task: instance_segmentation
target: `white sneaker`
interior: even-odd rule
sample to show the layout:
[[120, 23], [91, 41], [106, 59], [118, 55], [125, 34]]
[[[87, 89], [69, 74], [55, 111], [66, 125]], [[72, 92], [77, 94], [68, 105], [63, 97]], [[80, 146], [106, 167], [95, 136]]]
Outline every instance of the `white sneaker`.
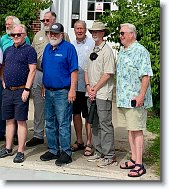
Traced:
[[117, 166], [117, 161], [113, 159], [103, 158], [97, 165], [98, 167], [103, 168], [109, 165]]
[[99, 155], [95, 153], [95, 154], [87, 159], [88, 162], [95, 162], [100, 160], [101, 159], [101, 155]]

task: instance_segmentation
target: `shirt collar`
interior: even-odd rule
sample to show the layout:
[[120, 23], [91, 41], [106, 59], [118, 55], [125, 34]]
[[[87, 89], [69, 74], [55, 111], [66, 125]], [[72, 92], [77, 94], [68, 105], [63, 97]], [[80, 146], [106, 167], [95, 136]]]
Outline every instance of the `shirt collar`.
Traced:
[[13, 43], [14, 48], [18, 48], [17, 49], [24, 46], [26, 43], [26, 41], [23, 42], [23, 43], [16, 47], [15, 46]]
[[138, 42], [137, 41], [137, 40], [131, 44], [126, 50], [123, 45], [122, 49], [124, 52], [132, 50]]
[[99, 52], [101, 50], [103, 50], [101, 49], [105, 46], [106, 42], [107, 41], [103, 41], [99, 46], [95, 46], [93, 51], [95, 52]]
[[62, 40], [54, 50], [53, 47], [49, 42], [50, 45], [49, 50], [52, 51], [59, 49], [60, 49], [60, 45], [64, 42], [64, 39], [62, 39]]
[[85, 44], [86, 43], [87, 35], [84, 40], [79, 42], [77, 39], [76, 42], [78, 44]]

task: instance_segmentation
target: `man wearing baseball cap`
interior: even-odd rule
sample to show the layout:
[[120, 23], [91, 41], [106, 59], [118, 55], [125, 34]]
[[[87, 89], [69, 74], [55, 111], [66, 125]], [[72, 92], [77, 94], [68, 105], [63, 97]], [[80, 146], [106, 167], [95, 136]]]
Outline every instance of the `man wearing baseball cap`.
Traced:
[[48, 151], [44, 154], [39, 157], [43, 161], [48, 161], [56, 158], [55, 164], [59, 166], [72, 162], [71, 142], [71, 131], [72, 109], [73, 102], [76, 98], [76, 89], [78, 74], [78, 61], [77, 54], [75, 48], [72, 44], [68, 42], [63, 39], [63, 35], [64, 29], [63, 25], [59, 23], [56, 23], [50, 26], [48, 37], [49, 35], [49, 44], [45, 48], [43, 55], [42, 63], [43, 77], [43, 82], [45, 95], [45, 119], [46, 123], [45, 127], [48, 147]]
[[93, 144], [95, 148], [95, 154], [88, 159], [89, 162], [97, 161], [100, 160], [97, 166], [102, 168], [109, 165], [117, 165], [116, 159], [114, 143], [114, 128], [112, 122], [112, 103], [113, 85], [114, 63], [114, 56], [111, 48], [107, 45], [105, 40], [103, 38], [109, 34], [109, 31], [102, 22], [94, 21], [93, 26], [89, 30], [95, 42], [95, 46], [92, 53], [90, 54], [90, 58], [85, 68], [85, 80], [90, 103], [91, 102], [96, 100], [96, 109], [92, 126], [92, 134]]
[[[26, 146], [28, 147], [32, 147], [44, 143], [44, 128], [45, 124], [44, 115], [44, 98], [42, 98], [41, 94], [42, 82], [43, 72], [41, 68], [42, 57], [44, 50], [46, 46], [49, 42], [48, 33], [49, 29], [52, 24], [56, 23], [57, 16], [56, 16], [55, 12], [51, 11], [47, 11], [44, 15], [43, 19], [41, 21], [43, 25], [43, 29], [36, 33], [36, 34], [33, 39], [32, 45], [35, 49], [37, 53], [37, 68], [36, 72], [35, 77], [31, 91], [32, 96], [33, 100], [34, 108], [34, 131], [33, 136], [30, 140], [26, 142]], [[64, 39], [69, 42], [70, 42], [69, 37], [67, 33], [64, 33]]]

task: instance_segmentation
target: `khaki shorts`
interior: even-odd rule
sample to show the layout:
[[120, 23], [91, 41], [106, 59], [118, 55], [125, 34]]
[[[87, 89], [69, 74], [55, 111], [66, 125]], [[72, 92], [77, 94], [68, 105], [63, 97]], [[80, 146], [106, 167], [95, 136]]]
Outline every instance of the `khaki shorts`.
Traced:
[[147, 110], [143, 108], [117, 108], [117, 116], [118, 126], [121, 127], [126, 127], [126, 129], [132, 131], [145, 130], [146, 128], [147, 114]]

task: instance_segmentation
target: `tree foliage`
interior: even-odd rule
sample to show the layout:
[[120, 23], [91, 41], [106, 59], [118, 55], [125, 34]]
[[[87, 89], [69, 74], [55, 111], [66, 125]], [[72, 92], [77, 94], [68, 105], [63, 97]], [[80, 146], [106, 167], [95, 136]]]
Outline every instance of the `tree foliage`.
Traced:
[[28, 30], [28, 33], [32, 32], [31, 31], [31, 25], [33, 21], [37, 19], [37, 15], [41, 9], [42, 10], [43, 10], [49, 7], [52, 3], [52, 1], [50, 0], [43, 0], [45, 1], [39, 0], [0, 0], [0, 8], [1, 6], [0, 12], [1, 16], [0, 17], [0, 35], [4, 34], [5, 32], [5, 20], [6, 16], [12, 15], [18, 17], [23, 24], [25, 24]]
[[135, 25], [137, 29], [137, 39], [141, 44], [145, 46], [150, 53], [152, 65], [153, 72], [154, 76], [152, 77], [151, 82], [153, 97], [154, 109], [158, 114], [160, 111], [160, 1], [158, 0], [157, 1], [151, 0], [115, 0], [114, 2], [119, 8], [119, 10], [113, 11], [106, 11], [105, 14], [100, 17], [100, 20], [107, 24], [107, 25], [110, 29], [112, 33], [108, 40], [117, 43], [119, 42], [119, 30], [120, 24], [125, 23], [131, 23]]

